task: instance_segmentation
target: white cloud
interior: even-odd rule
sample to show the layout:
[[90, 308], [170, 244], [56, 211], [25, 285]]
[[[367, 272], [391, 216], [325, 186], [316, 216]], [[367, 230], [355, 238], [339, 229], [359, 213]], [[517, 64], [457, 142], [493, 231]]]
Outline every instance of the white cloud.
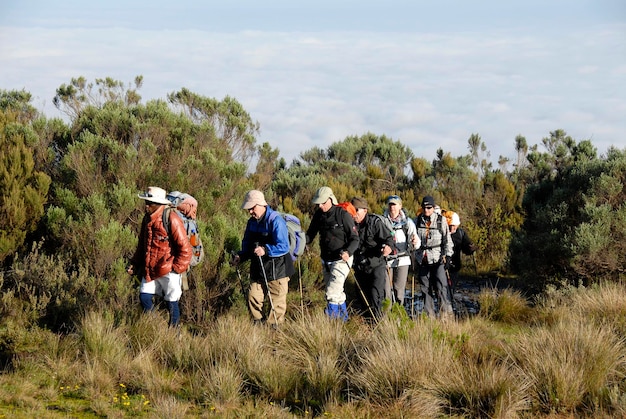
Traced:
[[522, 133], [532, 145], [560, 127], [577, 139], [592, 138], [601, 153], [612, 144], [625, 148], [626, 57], [615, 53], [614, 45], [623, 45], [624, 25], [576, 34], [546, 37], [531, 33], [496, 32], [435, 34], [355, 32], [345, 33], [254, 32], [220, 33], [198, 30], [135, 30], [115, 28], [51, 29], [0, 28], [0, 39], [10, 38], [12, 42], [0, 42], [0, 80], [4, 89], [26, 89], [37, 97], [34, 104], [50, 116], [57, 116], [51, 104], [55, 89], [73, 77], [84, 76], [90, 80], [109, 76], [129, 84], [138, 74], [144, 75], [143, 99], [164, 99], [167, 93], [186, 87], [201, 95], [220, 99], [227, 95], [235, 97], [261, 126], [260, 140], [280, 149], [287, 162], [313, 146], [325, 147], [350, 135], [360, 135], [369, 131], [407, 144], [417, 156], [433, 159], [439, 146], [457, 156], [467, 152], [467, 140], [472, 133], [480, 133], [494, 159], [499, 155], [514, 156], [514, 137]]

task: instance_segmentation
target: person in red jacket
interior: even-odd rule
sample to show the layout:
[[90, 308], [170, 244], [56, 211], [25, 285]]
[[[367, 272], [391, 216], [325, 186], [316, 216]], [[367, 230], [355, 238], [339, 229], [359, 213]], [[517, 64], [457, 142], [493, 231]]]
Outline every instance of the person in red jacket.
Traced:
[[170, 316], [169, 324], [176, 327], [179, 323], [180, 313], [178, 302], [182, 294], [182, 287], [181, 274], [185, 272], [189, 266], [192, 256], [192, 251], [182, 219], [173, 211], [169, 211], [169, 234], [164, 222], [164, 211], [170, 202], [166, 197], [166, 191], [158, 187], [151, 187], [145, 192], [137, 196], [145, 201], [145, 213], [142, 223], [137, 248], [128, 268], [128, 274], [136, 274], [141, 277], [140, 293], [140, 301], [145, 313], [154, 308], [153, 295], [161, 295], [167, 303]]

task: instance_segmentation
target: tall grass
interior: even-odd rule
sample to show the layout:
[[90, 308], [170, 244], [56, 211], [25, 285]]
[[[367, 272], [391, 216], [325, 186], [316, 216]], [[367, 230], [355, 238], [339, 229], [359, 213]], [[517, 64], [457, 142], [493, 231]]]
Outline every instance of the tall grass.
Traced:
[[302, 315], [289, 327], [284, 329], [279, 337], [279, 352], [284, 361], [296, 368], [300, 383], [298, 390], [301, 398], [306, 399], [310, 403], [323, 405], [336, 402], [340, 399], [340, 392], [345, 386], [345, 367], [348, 363], [347, 355], [351, 344], [342, 322], [338, 321], [330, 321], [322, 311], [318, 310], [311, 314]]
[[573, 314], [571, 319], [562, 321], [553, 326], [543, 326], [532, 330], [529, 334], [521, 336], [509, 349], [511, 356], [516, 362], [523, 377], [529, 380], [531, 401], [535, 408], [544, 413], [555, 412], [559, 413], [611, 408], [613, 404], [609, 397], [610, 389], [623, 384], [626, 356], [624, 341], [609, 328], [586, 323]]
[[444, 323], [424, 317], [414, 321], [392, 309], [377, 325], [371, 325], [354, 316], [347, 323], [326, 318], [320, 308], [292, 314], [292, 318], [276, 330], [252, 323], [245, 314], [222, 315], [203, 329], [168, 327], [166, 313], [133, 314], [120, 321], [117, 315], [97, 309], [82, 316], [71, 334], [62, 335], [34, 327], [22, 334], [5, 319], [3, 336], [13, 338], [11, 361], [0, 376], [0, 416], [10, 417], [279, 417], [401, 417], [421, 418], [444, 417], [626, 417], [626, 348], [623, 338], [625, 289], [608, 285], [585, 289], [570, 289], [549, 294], [532, 306], [517, 292], [488, 290], [480, 297], [487, 302], [479, 315], [460, 322]]
[[480, 315], [490, 320], [511, 324], [523, 324], [530, 320], [532, 313], [527, 300], [519, 291], [508, 289], [500, 290], [496, 288], [482, 290], [479, 295], [478, 300], [480, 307]]

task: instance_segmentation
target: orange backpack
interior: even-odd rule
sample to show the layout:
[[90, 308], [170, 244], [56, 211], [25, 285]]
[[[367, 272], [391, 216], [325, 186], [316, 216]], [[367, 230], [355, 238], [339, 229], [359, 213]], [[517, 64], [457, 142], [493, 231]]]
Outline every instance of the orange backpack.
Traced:
[[354, 217], [356, 214], [356, 209], [352, 203], [348, 201], [345, 202], [343, 202], [336, 205], [340, 207], [341, 207], [345, 210], [352, 216]]

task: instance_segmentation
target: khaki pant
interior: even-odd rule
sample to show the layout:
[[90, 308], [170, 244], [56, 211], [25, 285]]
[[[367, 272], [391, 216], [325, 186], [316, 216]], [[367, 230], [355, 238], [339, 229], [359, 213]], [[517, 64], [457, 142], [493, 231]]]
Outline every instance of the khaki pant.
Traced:
[[248, 305], [252, 318], [256, 321], [267, 320], [267, 324], [279, 324], [284, 322], [287, 305], [286, 299], [287, 295], [289, 276], [268, 282], [271, 301], [274, 307], [274, 312], [270, 311], [268, 316], [263, 316], [263, 306], [265, 298], [265, 284], [257, 282], [251, 282], [248, 297]]

